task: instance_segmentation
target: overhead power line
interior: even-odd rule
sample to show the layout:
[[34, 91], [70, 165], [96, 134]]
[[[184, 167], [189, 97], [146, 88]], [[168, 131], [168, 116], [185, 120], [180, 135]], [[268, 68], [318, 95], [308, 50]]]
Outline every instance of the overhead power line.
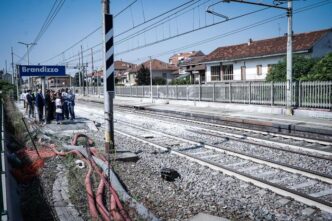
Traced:
[[[285, 14], [279, 14], [279, 15], [264, 19], [259, 21], [228, 32], [218, 35], [199, 41], [192, 43], [173, 49], [153, 55], [151, 56], [157, 58], [168, 54], [175, 53], [179, 51], [205, 44], [209, 43], [216, 40], [236, 34], [237, 34], [244, 31], [255, 28], [274, 21], [280, 19], [285, 18]], [[295, 10], [294, 11], [293, 13], [296, 14], [313, 9], [319, 7], [332, 3], [331, 0], [327, 0], [309, 5]], [[136, 60], [145, 60], [149, 58], [149, 56], [145, 56], [147, 57], [142, 57]], [[130, 61], [128, 62], [134, 62], [134, 60]]]
[[[25, 58], [30, 51], [33, 50], [34, 46], [35, 45], [36, 45], [41, 38], [50, 26], [54, 19], [57, 15], [65, 2], [65, 0], [55, 0], [55, 1], [50, 11], [41, 28], [34, 40], [33, 43], [36, 43], [27, 49], [29, 50], [24, 54], [23, 58]], [[20, 60], [19, 62], [21, 62]]]
[[[141, 23], [122, 32], [116, 36], [114, 37], [117, 37], [129, 32], [139, 27], [152, 21], [169, 13], [172, 11], [185, 6], [191, 2], [196, 1], [194, 0], [190, 0], [186, 2], [171, 9], [160, 14]], [[66, 52], [76, 46], [81, 42], [88, 38], [90, 36], [94, 33], [101, 29], [101, 26], [99, 26], [87, 35], [63, 51], [52, 57], [45, 60], [40, 63], [42, 63], [50, 61]], [[115, 15], [118, 16], [130, 7], [133, 3], [130, 3], [126, 8], [125, 6], [125, 10], [121, 10], [120, 12]], [[136, 2], [135, 0], [134, 2]]]

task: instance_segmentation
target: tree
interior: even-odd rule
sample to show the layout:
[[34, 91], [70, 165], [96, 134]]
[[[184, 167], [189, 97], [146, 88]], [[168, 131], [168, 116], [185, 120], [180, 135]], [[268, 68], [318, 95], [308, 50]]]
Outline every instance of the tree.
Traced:
[[0, 93], [0, 97], [1, 99], [3, 95], [9, 95], [9, 93], [13, 93], [13, 96], [16, 97], [16, 87], [15, 85], [3, 80], [0, 80], [0, 91], [2, 91], [1, 95]]
[[171, 84], [174, 85], [186, 85], [190, 84], [190, 79], [188, 78], [182, 78], [180, 79], [176, 79], [172, 80]]
[[[299, 80], [305, 76], [307, 76], [310, 72], [314, 65], [316, 64], [317, 60], [312, 58], [308, 58], [303, 56], [294, 56], [293, 59], [293, 70], [292, 79], [295, 80]], [[273, 65], [271, 71], [267, 74], [266, 81], [272, 81], [279, 82], [286, 81], [287, 72], [286, 65], [286, 59], [281, 60], [278, 64]]]
[[150, 71], [143, 65], [141, 65], [140, 69], [138, 71], [136, 78], [136, 84], [139, 85], [150, 85]]
[[153, 85], [165, 85], [166, 83], [166, 79], [161, 77], [156, 77], [152, 79], [153, 81]]
[[332, 53], [330, 53], [326, 55], [313, 66], [309, 74], [305, 76], [301, 77], [301, 80], [308, 81], [331, 81], [332, 79]]

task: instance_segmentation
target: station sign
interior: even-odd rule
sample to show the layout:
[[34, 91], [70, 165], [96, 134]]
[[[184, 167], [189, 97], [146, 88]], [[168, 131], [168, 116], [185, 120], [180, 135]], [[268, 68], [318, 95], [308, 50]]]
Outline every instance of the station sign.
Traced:
[[65, 70], [65, 66], [58, 66], [40, 65], [19, 65], [19, 71], [20, 77], [33, 76], [45, 77], [48, 76], [65, 76], [66, 74]]

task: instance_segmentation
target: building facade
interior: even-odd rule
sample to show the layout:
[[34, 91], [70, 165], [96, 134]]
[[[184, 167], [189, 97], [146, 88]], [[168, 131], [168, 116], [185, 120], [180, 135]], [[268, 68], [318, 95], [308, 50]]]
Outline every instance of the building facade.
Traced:
[[[227, 46], [218, 48], [209, 54], [203, 59], [202, 63], [206, 65], [206, 82], [243, 81], [247, 80], [254, 81], [262, 81], [266, 79], [267, 74], [274, 64], [276, 64], [286, 57], [287, 43], [287, 36], [280, 37], [262, 40], [254, 41], [251, 38], [247, 43], [238, 45]], [[315, 58], [319, 58], [332, 51], [332, 29], [326, 29], [312, 32], [296, 34], [293, 37], [293, 54], [296, 55], [296, 54]]]

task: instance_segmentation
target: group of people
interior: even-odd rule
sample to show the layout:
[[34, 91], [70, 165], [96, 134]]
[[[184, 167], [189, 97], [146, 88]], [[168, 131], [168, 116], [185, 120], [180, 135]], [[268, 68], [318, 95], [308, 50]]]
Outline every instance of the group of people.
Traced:
[[[29, 118], [35, 118], [35, 112], [37, 112], [38, 122], [43, 123], [49, 124], [52, 120], [56, 120], [57, 124], [61, 124], [64, 119], [74, 120], [75, 118], [74, 105], [75, 107], [75, 96], [70, 89], [66, 88], [67, 89], [61, 89], [57, 91], [50, 90], [46, 90], [45, 96], [43, 96], [41, 88], [34, 93], [30, 90], [25, 91], [21, 94], [21, 98], [24, 102], [24, 107]], [[43, 115], [45, 110], [45, 116]]]

